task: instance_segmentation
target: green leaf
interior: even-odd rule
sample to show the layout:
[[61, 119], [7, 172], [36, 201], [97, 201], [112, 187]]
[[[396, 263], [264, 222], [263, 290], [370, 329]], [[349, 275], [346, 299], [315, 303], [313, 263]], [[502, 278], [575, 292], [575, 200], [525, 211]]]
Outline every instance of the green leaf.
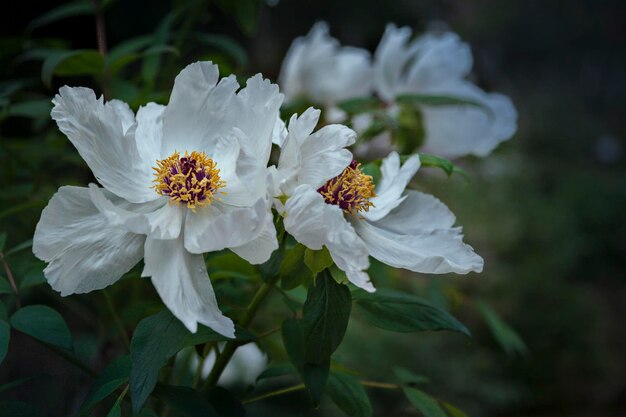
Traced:
[[10, 319], [10, 323], [12, 327], [36, 339], [54, 346], [60, 347], [71, 351], [73, 347], [72, 337], [70, 331], [63, 318], [58, 312], [47, 306], [43, 305], [30, 305], [22, 308], [16, 311]]
[[416, 374], [406, 369], [399, 367], [394, 367], [393, 369], [394, 373], [401, 383], [405, 385], [409, 385], [425, 383], [429, 382], [428, 378], [424, 376]]
[[478, 302], [477, 305], [479, 311], [483, 316], [493, 336], [505, 352], [509, 355], [513, 355], [518, 354], [523, 357], [528, 356], [528, 348], [516, 331], [511, 327], [489, 306], [483, 302]]
[[131, 361], [129, 356], [125, 355], [116, 359], [107, 366], [98, 377], [94, 383], [89, 394], [80, 409], [79, 416], [84, 416], [90, 413], [96, 405], [114, 392], [129, 380], [131, 368]]
[[437, 401], [422, 391], [411, 387], [403, 387], [404, 394], [413, 405], [426, 417], [447, 417], [445, 413], [439, 405]]
[[375, 184], [378, 184], [382, 176], [379, 164], [372, 162], [369, 163], [361, 165], [361, 168], [363, 173], [372, 177]]
[[308, 363], [305, 357], [305, 351], [306, 347], [304, 337], [305, 333], [303, 321], [291, 318], [287, 318], [283, 323], [282, 328], [282, 336], [285, 349], [290, 360], [296, 368], [310, 395], [315, 407], [319, 405], [322, 396], [329, 376], [330, 360], [324, 363], [316, 364]]
[[199, 392], [189, 387], [158, 384], [154, 392], [155, 396], [184, 417], [220, 417], [206, 398]]
[[305, 354], [307, 362], [320, 364], [328, 362], [332, 354], [340, 344], [344, 336], [349, 320], [351, 309], [351, 295], [347, 286], [336, 282], [327, 269], [318, 278], [316, 282], [309, 290], [303, 309], [303, 323], [305, 327]]
[[6, 307], [4, 303], [0, 300], [0, 320], [8, 321], [8, 315]]
[[484, 104], [475, 100], [467, 98], [454, 96], [420, 94], [419, 94], [403, 94], [396, 97], [396, 102], [401, 103], [408, 103], [416, 105], [429, 106], [451, 106], [456, 105], [481, 107], [480, 108], [486, 109]]
[[7, 251], [5, 252], [5, 256], [9, 256], [13, 254], [28, 248], [32, 248], [32, 239], [29, 239], [13, 247]]
[[13, 294], [10, 284], [6, 278], [4, 277], [0, 277], [0, 295], [5, 294]]
[[50, 53], [45, 59], [43, 63], [41, 76], [43, 83], [50, 88], [53, 75], [97, 75], [102, 73], [104, 63], [102, 55], [96, 50], [74, 50], [70, 51], [62, 50], [58, 50]]
[[245, 417], [246, 412], [241, 402], [229, 391], [221, 387], [215, 387], [207, 392], [207, 398], [220, 417]]
[[113, 406], [110, 410], [106, 417], [121, 417], [121, 404], [117, 402], [115, 402]]
[[0, 393], [7, 391], [24, 383], [42, 376], [48, 377], [50, 375], [43, 374], [39, 374], [37, 375], [33, 375], [21, 378], [7, 383], [0, 386]]
[[311, 271], [315, 279], [318, 273], [331, 266], [333, 262], [332, 258], [327, 248], [324, 247], [320, 250], [314, 250], [306, 248], [304, 255], [304, 262]]
[[193, 38], [199, 42], [211, 47], [219, 50], [230, 56], [237, 65], [241, 67], [246, 67], [248, 64], [248, 58], [245, 49], [237, 42], [233, 39], [227, 36], [214, 34], [194, 33]]
[[381, 105], [381, 103], [377, 98], [369, 97], [362, 97], [347, 99], [336, 104], [342, 110], [351, 115], [354, 115], [372, 111], [378, 109]]
[[279, 275], [281, 282], [281, 288], [285, 290], [290, 290], [300, 285], [303, 280], [303, 270], [305, 272], [304, 255], [306, 247], [299, 243], [288, 251], [283, 261], [280, 266]]
[[276, 377], [280, 377], [288, 375], [292, 375], [297, 371], [291, 363], [282, 363], [280, 364], [272, 365], [266, 369], [258, 376], [256, 380], [257, 382], [262, 380]]
[[16, 117], [39, 118], [49, 117], [52, 107], [51, 99], [47, 98], [46, 99], [27, 101], [11, 104], [8, 110], [7, 115]]
[[[130, 388], [133, 410], [136, 415], [140, 411], [157, 382], [159, 370], [164, 366], [169, 358], [185, 347], [206, 343], [210, 341], [214, 342], [231, 340], [200, 324], [195, 334], [190, 333], [179, 320], [174, 317], [169, 310], [165, 309], [154, 315], [141, 320], [136, 328], [131, 341], [131, 357], [132, 361], [130, 379]], [[238, 328], [236, 332], [238, 340], [250, 340], [255, 337], [249, 333]]]
[[212, 280], [224, 278], [229, 279], [235, 278], [246, 279], [254, 279], [259, 276], [258, 271], [251, 265], [247, 262], [242, 261], [240, 257], [231, 252], [228, 252], [211, 257], [207, 263], [207, 269]]
[[354, 417], [367, 417], [372, 416], [373, 412], [369, 398], [365, 390], [356, 378], [350, 375], [342, 373], [331, 373], [328, 381], [327, 392], [338, 407], [349, 416]]
[[90, 15], [94, 13], [93, 5], [88, 1], [84, 0], [81, 0], [70, 3], [61, 5], [44, 14], [30, 22], [26, 29], [29, 31], [44, 26], [69, 17], [85, 15]]
[[18, 401], [0, 401], [0, 408], [3, 416], [18, 417], [44, 417], [45, 415], [42, 411], [30, 404]]
[[46, 280], [43, 271], [46, 265], [42, 262], [37, 261], [32, 265], [22, 277], [19, 283], [19, 289], [21, 290], [29, 288], [46, 282]]
[[8, 349], [10, 338], [10, 327], [8, 323], [4, 320], [0, 320], [0, 365], [6, 356]]
[[[455, 173], [461, 175], [466, 178], [470, 178], [467, 172], [459, 167], [455, 165], [450, 161], [446, 159], [441, 157], [423, 153], [419, 153], [420, 160], [421, 166], [426, 167], [434, 167], [442, 169], [448, 176], [450, 176]], [[406, 161], [410, 156], [404, 155], [400, 157], [402, 162]]]
[[54, 70], [54, 75], [68, 76], [90, 74], [101, 74], [103, 71], [103, 66], [104, 64], [103, 57], [98, 50], [77, 50], [70, 56], [60, 62]]
[[392, 131], [392, 137], [400, 153], [410, 153], [423, 145], [426, 133], [423, 120], [423, 115], [421, 110], [414, 106], [404, 104], [400, 104], [397, 119], [397, 126]]
[[260, 0], [242, 0], [234, 2], [227, 0], [218, 0], [216, 3], [227, 13], [231, 14], [234, 18], [238, 26], [245, 34], [249, 36], [255, 33], [257, 29], [261, 4], [262, 4]]
[[428, 330], [449, 330], [459, 332], [471, 336], [469, 330], [460, 322], [447, 312], [438, 308], [421, 298], [411, 295], [391, 290], [380, 289], [373, 293], [369, 293], [360, 290], [355, 292], [353, 296], [357, 306], [366, 319], [376, 326], [388, 330], [398, 332], [412, 332]]
[[153, 42], [153, 36], [149, 35], [143, 35], [129, 39], [118, 44], [110, 50], [106, 57], [105, 62], [109, 69], [112, 76], [125, 66], [133, 62], [142, 56], [136, 52], [147, 47]]
[[442, 401], [441, 404], [446, 411], [450, 416], [451, 417], [468, 417], [467, 414], [462, 411], [456, 407], [449, 403], [445, 402]]

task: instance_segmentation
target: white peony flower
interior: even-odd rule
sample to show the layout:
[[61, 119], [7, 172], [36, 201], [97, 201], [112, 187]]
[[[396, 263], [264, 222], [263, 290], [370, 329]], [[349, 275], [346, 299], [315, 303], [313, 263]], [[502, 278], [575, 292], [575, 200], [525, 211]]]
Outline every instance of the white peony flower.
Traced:
[[401, 167], [399, 155], [394, 152], [384, 159], [381, 168], [382, 178], [376, 189], [370, 176], [364, 174], [350, 152], [343, 148], [354, 143], [355, 133], [344, 126], [329, 125], [312, 134], [319, 117], [319, 110], [308, 109], [299, 119], [294, 115], [290, 121], [278, 165], [274, 172], [275, 194], [275, 205], [284, 218], [285, 229], [299, 242], [314, 250], [327, 248], [336, 264], [353, 284], [368, 291], [375, 291], [365, 270], [369, 267], [369, 255], [391, 266], [423, 273], [465, 273], [482, 271], [483, 261], [470, 246], [463, 243], [461, 227], [454, 227], [455, 217], [444, 204], [432, 196], [405, 188], [420, 166], [419, 156], [410, 157]]
[[146, 263], [141, 276], [150, 277], [163, 302], [190, 331], [195, 332], [199, 322], [226, 336], [234, 337], [234, 324], [219, 311], [202, 253], [228, 248], [251, 263], [263, 263], [278, 246], [267, 195], [267, 168], [274, 126], [283, 98], [277, 86], [257, 75], [249, 79], [242, 90], [233, 75], [220, 80], [217, 66], [209, 62], [199, 62], [190, 65], [177, 76], [169, 104], [165, 106], [152, 103], [140, 108], [136, 116], [125, 103], [115, 100], [104, 103], [91, 89], [63, 87], [53, 101], [52, 116], [86, 162], [104, 189], [92, 184], [88, 187], [61, 187], [43, 211], [34, 236], [33, 249], [36, 256], [49, 263], [44, 273], [51, 286], [63, 295], [88, 292], [111, 285], [143, 258]]
[[472, 56], [469, 46], [453, 33], [434, 34], [428, 33], [411, 41], [412, 31], [408, 27], [398, 28], [394, 25], [388, 25], [374, 56], [373, 73], [373, 81], [374, 89], [381, 99], [387, 102], [390, 113], [397, 112], [395, 98], [401, 94], [416, 94], [450, 96], [480, 103], [484, 108], [467, 105], [422, 106], [425, 130], [424, 151], [452, 158], [470, 154], [481, 156], [487, 155], [500, 143], [510, 138], [516, 132], [517, 112], [509, 97], [495, 93], [486, 93], [465, 79], [472, 67]]
[[342, 111], [334, 106], [337, 102], [351, 98], [370, 95], [371, 77], [371, 65], [369, 52], [359, 48], [341, 46], [337, 40], [329, 35], [328, 25], [324, 22], [317, 22], [305, 37], [300, 37], [294, 40], [283, 61], [279, 77], [279, 84], [288, 102], [299, 96], [306, 96], [316, 103], [324, 108], [329, 112], [324, 116], [330, 121], [338, 121], [345, 117]]

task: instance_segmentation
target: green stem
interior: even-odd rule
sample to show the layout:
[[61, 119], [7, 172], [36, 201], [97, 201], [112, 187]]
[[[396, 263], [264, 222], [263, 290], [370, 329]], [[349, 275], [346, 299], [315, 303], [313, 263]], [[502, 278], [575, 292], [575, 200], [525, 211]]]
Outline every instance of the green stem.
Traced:
[[130, 341], [127, 334], [123, 324], [119, 316], [116, 311], [109, 293], [108, 289], [103, 289], [103, 292], [107, 307], [110, 313], [119, 332], [123, 342], [128, 352], [130, 349]]
[[384, 389], [397, 389], [402, 388], [397, 384], [380, 382], [363, 380], [360, 383], [360, 384], [367, 387], [379, 388]]
[[[236, 350], [242, 343], [236, 340], [232, 340], [227, 342], [222, 352], [217, 358], [215, 364], [202, 388], [203, 392], [210, 387], [215, 385]], [[276, 283], [280, 277], [276, 276], [264, 283], [256, 292], [248, 306], [239, 324], [243, 327], [247, 327], [251, 323], [262, 303]]]
[[196, 388], [201, 378], [203, 368], [207, 357], [212, 347], [213, 343], [209, 341], [204, 347], [202, 356], [199, 358], [199, 362], [196, 368], [192, 383], [192, 388]]
[[98, 49], [103, 58], [104, 65], [103, 74], [102, 87], [104, 99], [107, 102], [110, 98], [110, 75], [106, 59], [108, 51], [106, 39], [106, 34], [104, 18], [101, 7], [97, 0], [92, 0], [92, 4], [96, 21], [96, 32]]
[[[246, 404], [277, 396], [301, 390], [307, 387], [303, 384], [299, 384], [294, 386], [293, 386], [269, 392], [246, 400], [242, 401], [242, 404]], [[360, 380], [360, 384], [364, 386], [369, 387], [385, 389], [399, 389], [400, 385], [388, 383], [374, 381]]]
[[297, 385], [269, 392], [253, 398], [246, 400], [242, 401], [242, 404], [246, 404], [277, 396], [293, 392], [305, 389], [305, 384], [299, 384]]

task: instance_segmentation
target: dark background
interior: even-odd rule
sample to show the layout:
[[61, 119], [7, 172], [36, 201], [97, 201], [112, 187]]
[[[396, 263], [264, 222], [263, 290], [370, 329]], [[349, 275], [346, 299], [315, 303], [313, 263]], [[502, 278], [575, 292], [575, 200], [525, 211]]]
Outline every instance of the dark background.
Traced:
[[[457, 287], [462, 299], [485, 299], [519, 333], [530, 351], [526, 357], [505, 354], [476, 315], [469, 307], [462, 317], [476, 335], [472, 342], [456, 336], [431, 334], [392, 336], [376, 331], [366, 337], [353, 327], [339, 353], [342, 359], [362, 367], [363, 363], [382, 376], [390, 372], [382, 368], [394, 360], [432, 378], [431, 389], [474, 416], [614, 416], [626, 414], [626, 326], [626, 174], [626, 3], [622, 1], [373, 1], [304, 1], [284, 0], [273, 6], [262, 6], [256, 32], [247, 36], [222, 6], [209, 4], [192, 24], [196, 30], [229, 35], [241, 43], [249, 55], [249, 64], [236, 68], [240, 74], [261, 72], [276, 80], [283, 55], [294, 37], [304, 35], [316, 20], [328, 20], [332, 32], [342, 43], [374, 50], [388, 21], [422, 30], [432, 25], [446, 25], [471, 45], [475, 60], [473, 80], [486, 90], [509, 94], [519, 111], [519, 129], [515, 137], [483, 160], [469, 158], [459, 163], [473, 174], [470, 182], [433, 175], [425, 179], [422, 186], [445, 201], [457, 215], [469, 241], [486, 259], [484, 274], [444, 281]], [[41, 63], [15, 60], [32, 39], [61, 39], [72, 48], [96, 48], [94, 19], [86, 16], [70, 18], [27, 33], [26, 26], [31, 20], [62, 2], [54, 1], [22, 1], [3, 4], [0, 16], [1, 80], [39, 73]], [[116, 1], [105, 12], [109, 48], [133, 36], [150, 33], [173, 6], [167, 1]], [[26, 339], [15, 336], [20, 349], [12, 348], [0, 371], [0, 380], [13, 379], [25, 370], [63, 373], [63, 363], [47, 356]], [[372, 391], [376, 415], [412, 415], [400, 394]], [[22, 213], [19, 218], [0, 219], [2, 227], [18, 229], [24, 238], [31, 236], [40, 208]], [[0, 124], [0, 140], [32, 127], [19, 117]], [[179, 67], [205, 56], [200, 47], [182, 45]], [[69, 80], [56, 77], [50, 90], [43, 85], [32, 86], [33, 94], [50, 95]], [[71, 392], [84, 383], [79, 376], [68, 373], [65, 390]], [[43, 195], [64, 183], [55, 173]], [[48, 398], [52, 410], [68, 410], [60, 399]], [[51, 171], [56, 162], [39, 166], [39, 180]], [[98, 87], [87, 77], [76, 77], [74, 83]], [[28, 402], [28, 391], [11, 394]], [[49, 396], [37, 394], [32, 401], [41, 402]], [[314, 416], [334, 412], [323, 407]]]

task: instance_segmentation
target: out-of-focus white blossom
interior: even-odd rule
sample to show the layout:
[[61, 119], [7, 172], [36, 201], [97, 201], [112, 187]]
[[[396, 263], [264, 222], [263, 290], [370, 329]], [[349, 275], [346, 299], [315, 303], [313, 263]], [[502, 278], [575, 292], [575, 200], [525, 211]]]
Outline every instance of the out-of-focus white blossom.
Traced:
[[306, 96], [316, 104], [324, 108], [329, 114], [324, 117], [331, 122], [342, 120], [345, 114], [335, 106], [337, 102], [351, 98], [365, 96], [370, 94], [371, 81], [371, 65], [369, 52], [363, 49], [345, 46], [341, 46], [337, 39], [330, 36], [328, 26], [325, 22], [317, 22], [305, 37], [300, 37], [294, 40], [287, 53], [282, 65], [279, 78], [279, 83], [288, 103], [299, 96]]
[[403, 94], [415, 94], [452, 97], [478, 103], [479, 106], [463, 104], [459, 105], [421, 105], [426, 140], [421, 150], [450, 158], [471, 154], [482, 156], [489, 154], [498, 144], [512, 137], [517, 127], [517, 113], [511, 100], [502, 94], [485, 92], [466, 79], [471, 70], [473, 61], [470, 48], [456, 34], [449, 32], [439, 34], [427, 33], [412, 40], [412, 30], [406, 27], [400, 28], [389, 24], [374, 55], [373, 72], [373, 85], [376, 94], [387, 103], [388, 111], [395, 112], [397, 105], [396, 98]]

